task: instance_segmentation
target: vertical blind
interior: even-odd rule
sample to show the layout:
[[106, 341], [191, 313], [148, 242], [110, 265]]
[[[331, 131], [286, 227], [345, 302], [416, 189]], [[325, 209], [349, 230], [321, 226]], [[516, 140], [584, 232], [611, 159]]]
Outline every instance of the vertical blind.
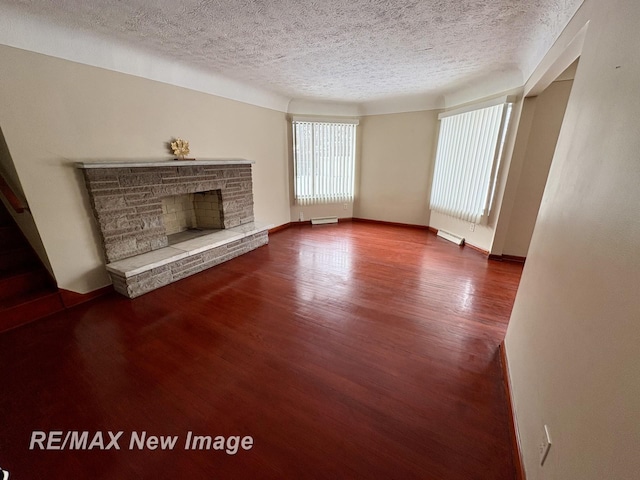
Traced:
[[294, 187], [296, 204], [305, 205], [323, 203], [340, 203], [353, 201], [354, 193], [354, 186], [356, 123], [335, 123], [308, 121], [292, 121], [293, 129], [294, 157]]
[[474, 223], [480, 223], [490, 213], [505, 136], [511, 109], [511, 103], [501, 104], [441, 118], [440, 132], [437, 149], [430, 207], [434, 211]]

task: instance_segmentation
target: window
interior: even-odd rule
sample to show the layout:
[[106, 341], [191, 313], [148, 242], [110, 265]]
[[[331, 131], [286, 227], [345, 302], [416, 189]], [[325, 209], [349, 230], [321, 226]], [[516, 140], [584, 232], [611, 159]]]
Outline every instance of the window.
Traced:
[[441, 121], [431, 196], [431, 210], [474, 223], [481, 223], [486, 220], [491, 210], [504, 143], [513, 101], [503, 97], [498, 104], [463, 112], [457, 111], [443, 113], [438, 117]]
[[355, 143], [357, 121], [332, 122], [314, 121], [293, 118], [294, 184], [295, 200], [298, 205], [306, 205], [324, 203], [333, 203], [352, 202], [354, 197]]

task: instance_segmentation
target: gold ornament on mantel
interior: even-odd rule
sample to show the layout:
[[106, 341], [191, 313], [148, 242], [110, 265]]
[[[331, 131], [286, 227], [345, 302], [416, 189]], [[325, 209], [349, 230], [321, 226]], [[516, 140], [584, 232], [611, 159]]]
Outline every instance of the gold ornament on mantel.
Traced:
[[180, 138], [176, 138], [170, 145], [174, 155], [175, 155], [181, 160], [185, 160], [185, 156], [189, 154], [190, 152], [189, 146], [189, 142]]

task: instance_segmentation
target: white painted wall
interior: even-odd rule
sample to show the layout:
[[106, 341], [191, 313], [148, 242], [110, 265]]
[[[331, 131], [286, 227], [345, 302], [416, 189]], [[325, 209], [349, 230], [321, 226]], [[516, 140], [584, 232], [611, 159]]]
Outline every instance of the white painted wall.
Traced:
[[437, 132], [437, 111], [431, 111], [369, 116], [363, 117], [361, 124], [362, 137], [359, 179], [359, 194], [354, 206], [354, 217], [419, 225], [429, 225], [429, 211], [428, 207], [435, 145]]
[[100, 159], [153, 160], [173, 158], [164, 144], [176, 135], [190, 140], [192, 156], [199, 158], [245, 158], [253, 160], [255, 218], [279, 225], [289, 221], [288, 172], [285, 113], [132, 76], [0, 45], [0, 64], [12, 67], [0, 69], [0, 124], [11, 156], [59, 286], [76, 292], [85, 293], [108, 284], [98, 233], [80, 172], [73, 167], [74, 162]]
[[528, 104], [534, 106], [535, 110], [532, 124], [528, 134], [527, 147], [524, 160], [517, 184], [517, 189], [502, 252], [503, 254], [526, 257], [551, 163], [564, 114], [571, 90], [572, 80], [564, 80], [553, 83], [538, 96], [532, 99]]
[[[635, 479], [640, 471], [640, 253], [638, 240], [640, 236], [640, 136], [637, 129], [640, 124], [640, 58], [638, 54], [640, 5], [636, 0], [587, 1], [542, 64], [544, 68], [560, 57], [568, 39], [589, 21], [580, 61], [547, 184], [505, 341], [521, 445], [528, 480], [553, 479], [570, 480]], [[545, 466], [539, 466], [538, 447], [544, 423], [550, 427], [553, 445]]]

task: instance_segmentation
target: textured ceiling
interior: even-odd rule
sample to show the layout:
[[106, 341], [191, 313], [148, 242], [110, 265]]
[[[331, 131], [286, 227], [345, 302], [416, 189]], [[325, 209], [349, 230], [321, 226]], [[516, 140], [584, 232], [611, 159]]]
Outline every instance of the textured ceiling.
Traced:
[[293, 98], [357, 103], [415, 94], [438, 95], [491, 76], [516, 72], [523, 83], [581, 4], [581, 0], [220, 0], [0, 0], [0, 4], [12, 6], [25, 14], [35, 16], [64, 27], [105, 36], [123, 44], [176, 60]]

